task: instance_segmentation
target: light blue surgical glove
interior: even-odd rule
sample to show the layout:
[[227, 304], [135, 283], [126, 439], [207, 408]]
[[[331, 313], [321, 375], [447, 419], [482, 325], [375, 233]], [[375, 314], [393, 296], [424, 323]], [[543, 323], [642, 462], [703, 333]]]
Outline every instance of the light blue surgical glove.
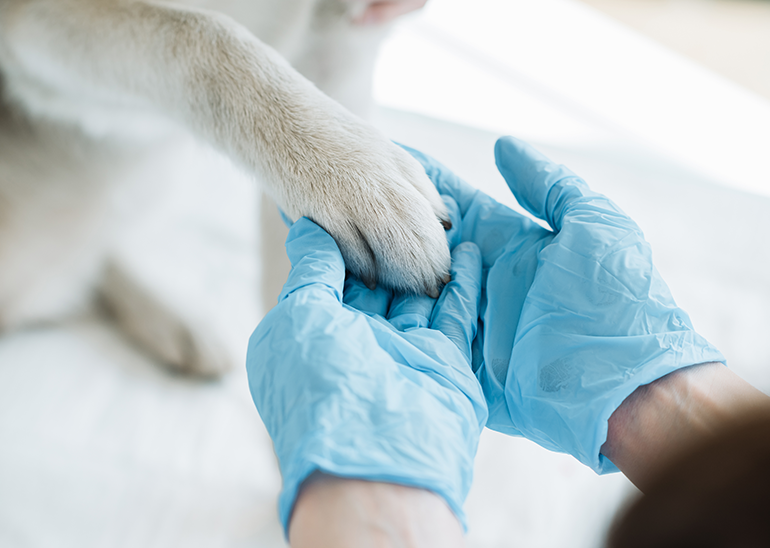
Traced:
[[440, 192], [456, 201], [461, 219], [452, 218], [461, 240], [475, 242], [482, 252], [484, 273], [479, 330], [473, 349], [473, 369], [482, 384], [489, 408], [488, 428], [515, 435], [522, 435], [552, 450], [569, 453], [599, 473], [618, 470], [599, 451], [607, 436], [608, 418], [635, 389], [684, 366], [725, 360], [720, 352], [694, 331], [688, 315], [678, 307], [653, 264], [651, 250], [639, 227], [609, 199], [590, 190], [585, 182], [563, 166], [554, 163], [522, 141], [509, 137], [498, 140], [495, 149], [496, 164], [519, 203], [537, 218], [545, 220], [554, 230], [546, 230], [461, 181], [445, 167], [416, 150], [407, 149], [421, 162]]
[[452, 282], [445, 287], [437, 302], [427, 297], [392, 296], [383, 289], [370, 291], [354, 278], [345, 283], [345, 265], [333, 238], [305, 217], [292, 225], [286, 243], [292, 269], [277, 306], [267, 314], [250, 339], [247, 360], [249, 383], [254, 402], [272, 438], [283, 476], [283, 489], [279, 498], [279, 515], [286, 531], [300, 484], [315, 470], [338, 476], [396, 483], [429, 489], [442, 496], [464, 525], [462, 506], [469, 490], [479, 435], [488, 417], [484, 395], [470, 368], [470, 347], [475, 335], [481, 279], [481, 257], [475, 245], [468, 243], [457, 247], [453, 252]]

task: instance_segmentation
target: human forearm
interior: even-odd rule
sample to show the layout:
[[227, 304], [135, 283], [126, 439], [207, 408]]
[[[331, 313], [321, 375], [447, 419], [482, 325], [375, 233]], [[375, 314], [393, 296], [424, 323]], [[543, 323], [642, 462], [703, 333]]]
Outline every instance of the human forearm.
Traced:
[[392, 484], [339, 478], [317, 473], [307, 481], [301, 491], [294, 509], [289, 529], [290, 544], [294, 548], [394, 548], [458, 548], [464, 545], [462, 528], [459, 522], [442, 498], [427, 490]]
[[642, 492], [660, 468], [692, 444], [714, 434], [745, 416], [762, 409], [770, 408], [770, 398], [749, 384], [721, 363], [708, 363], [682, 369], [639, 388], [626, 399], [610, 418], [607, 440], [601, 450]]

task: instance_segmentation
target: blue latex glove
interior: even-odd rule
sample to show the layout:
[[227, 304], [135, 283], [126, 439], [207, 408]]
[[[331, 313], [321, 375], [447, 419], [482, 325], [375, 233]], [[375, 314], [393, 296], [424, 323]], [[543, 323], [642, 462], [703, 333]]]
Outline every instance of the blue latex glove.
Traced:
[[484, 395], [470, 368], [471, 343], [475, 336], [481, 280], [481, 258], [475, 244], [462, 244], [453, 251], [452, 282], [446, 286], [437, 302], [427, 297], [392, 297], [383, 289], [370, 291], [357, 280], [345, 280], [345, 266], [335, 241], [313, 222], [303, 217], [291, 227], [286, 246], [293, 267], [276, 306], [265, 317], [250, 339], [247, 361], [250, 388], [254, 402], [272, 438], [283, 477], [283, 489], [279, 499], [279, 515], [286, 531], [300, 484], [315, 470], [338, 476], [424, 487], [442, 496], [464, 525], [462, 505], [469, 490], [479, 435], [488, 417]]
[[689, 317], [676, 303], [653, 264], [651, 250], [639, 227], [610, 200], [590, 190], [586, 183], [565, 167], [552, 162], [524, 142], [509, 137], [498, 140], [495, 149], [496, 164], [519, 203], [537, 218], [545, 220], [554, 230], [550, 232], [461, 181], [445, 167], [418, 151], [408, 149], [422, 164], [442, 194], [450, 196], [458, 203], [460, 219], [452, 218], [461, 240], [475, 242], [482, 251], [484, 274], [479, 334], [474, 342], [473, 369], [482, 384], [489, 408], [488, 428], [515, 435], [523, 435], [549, 449], [569, 453], [599, 473], [618, 470], [599, 451], [607, 436], [608, 418], [633, 390], [684, 366], [724, 360], [720, 352], [694, 331]]

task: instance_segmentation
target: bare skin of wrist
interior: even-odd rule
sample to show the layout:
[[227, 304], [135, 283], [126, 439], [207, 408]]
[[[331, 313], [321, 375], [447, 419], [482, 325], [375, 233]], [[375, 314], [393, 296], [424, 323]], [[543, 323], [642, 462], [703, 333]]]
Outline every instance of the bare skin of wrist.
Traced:
[[610, 418], [607, 440], [600, 450], [643, 492], [658, 470], [692, 444], [714, 435], [745, 417], [752, 414], [770, 409], [770, 398], [746, 382], [721, 363], [708, 363], [682, 369], [641, 387], [629, 396]]
[[289, 528], [290, 545], [295, 548], [460, 548], [464, 546], [463, 530], [459, 522], [442, 497], [426, 490], [393, 484], [342, 478], [316, 473], [305, 482], [297, 498]]

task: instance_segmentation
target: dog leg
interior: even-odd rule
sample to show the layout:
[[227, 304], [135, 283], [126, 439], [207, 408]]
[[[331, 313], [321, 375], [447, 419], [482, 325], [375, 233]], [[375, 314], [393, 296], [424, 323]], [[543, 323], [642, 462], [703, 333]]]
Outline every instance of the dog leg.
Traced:
[[108, 258], [100, 289], [102, 300], [111, 316], [127, 335], [161, 363], [178, 372], [210, 377], [217, 376], [245, 362], [245, 342], [262, 315], [259, 291], [259, 274], [255, 258], [256, 243], [251, 237], [241, 233], [232, 234], [218, 225], [207, 222], [204, 215], [198, 216], [177, 217], [134, 231]]
[[42, 0], [5, 0], [0, 3], [0, 60], [10, 93], [32, 113], [62, 117], [77, 114], [88, 131], [88, 120], [102, 120], [104, 116], [93, 116], [93, 105], [102, 106], [101, 112], [163, 112], [222, 151], [267, 185], [267, 190], [290, 217], [309, 216], [333, 235], [339, 244], [348, 267], [371, 286], [379, 280], [392, 288], [436, 294], [447, 277], [450, 258], [441, 223], [449, 222], [444, 204], [417, 162], [375, 130], [323, 94], [275, 52], [230, 19], [217, 14], [142, 1]]
[[187, 144], [177, 143], [175, 155], [170, 152], [164, 160], [174, 170], [166, 169], [157, 161], [150, 165], [159, 176], [155, 185], [164, 184], [168, 187], [164, 196], [156, 195], [145, 216], [134, 223], [111, 248], [100, 289], [102, 301], [125, 333], [160, 362], [177, 371], [204, 376], [216, 376], [245, 361], [246, 341], [263, 313], [259, 291], [260, 274], [258, 256], [261, 245], [254, 229], [260, 194], [250, 180], [226, 159], [216, 152], [188, 140]]

